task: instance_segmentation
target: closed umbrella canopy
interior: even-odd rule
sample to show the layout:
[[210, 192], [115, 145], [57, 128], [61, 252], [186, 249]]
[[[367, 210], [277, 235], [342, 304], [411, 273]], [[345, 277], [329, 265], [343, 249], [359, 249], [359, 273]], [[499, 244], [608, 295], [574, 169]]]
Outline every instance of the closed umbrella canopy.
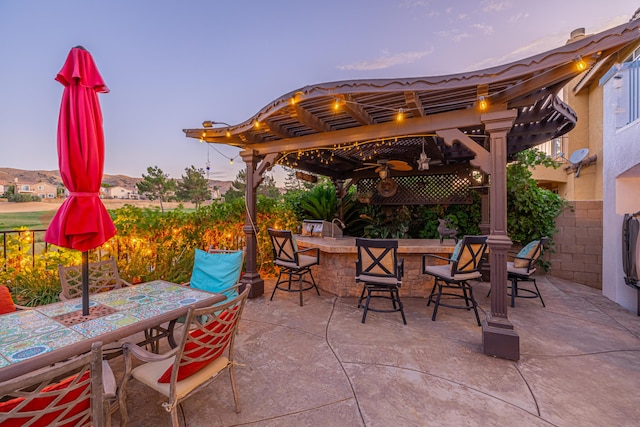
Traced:
[[64, 185], [69, 191], [69, 196], [59, 209], [48, 228], [45, 237], [46, 241], [58, 246], [75, 249], [84, 252], [97, 247], [115, 235], [116, 229], [107, 211], [99, 197], [104, 165], [104, 140], [102, 115], [97, 93], [105, 93], [109, 91], [101, 77], [90, 53], [79, 46], [71, 49], [66, 61], [56, 78], [64, 87], [59, 116], [57, 139], [60, 172]]
[[115, 235], [116, 229], [99, 196], [104, 164], [104, 140], [102, 116], [97, 93], [107, 93], [108, 89], [104, 83], [90, 54], [81, 45], [71, 49], [64, 65], [56, 77], [57, 81], [64, 85], [58, 124], [57, 141], [59, 168], [64, 185], [69, 191], [69, 196], [59, 209], [46, 231], [45, 241], [55, 245], [82, 251], [82, 286], [83, 290], [82, 303], [82, 316], [89, 316], [89, 297], [88, 250], [96, 248]]

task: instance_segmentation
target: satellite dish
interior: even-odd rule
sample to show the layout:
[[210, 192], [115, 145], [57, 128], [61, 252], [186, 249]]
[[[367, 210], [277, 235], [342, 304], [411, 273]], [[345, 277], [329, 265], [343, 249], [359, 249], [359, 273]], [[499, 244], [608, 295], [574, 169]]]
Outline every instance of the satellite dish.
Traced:
[[574, 164], [574, 165], [578, 164], [584, 160], [588, 155], [589, 153], [589, 149], [587, 148], [583, 148], [577, 150], [570, 155], [569, 159], [570, 163]]
[[577, 178], [579, 175], [582, 164], [582, 161], [587, 157], [589, 153], [589, 149], [587, 148], [583, 148], [577, 150], [570, 155], [569, 160], [572, 165], [577, 165], [577, 168], [575, 176]]

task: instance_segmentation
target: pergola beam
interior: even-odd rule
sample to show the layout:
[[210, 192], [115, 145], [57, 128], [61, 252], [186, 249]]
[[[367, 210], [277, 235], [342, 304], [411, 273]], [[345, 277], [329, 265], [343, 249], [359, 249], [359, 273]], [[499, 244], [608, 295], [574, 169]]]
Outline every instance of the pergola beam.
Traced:
[[480, 113], [474, 110], [460, 110], [404, 120], [400, 126], [395, 122], [388, 122], [366, 126], [308, 135], [252, 145], [253, 149], [260, 155], [264, 155], [272, 153], [278, 153], [327, 147], [341, 144], [385, 138], [392, 138], [407, 135], [426, 133], [432, 133], [439, 129], [460, 128], [480, 125]]

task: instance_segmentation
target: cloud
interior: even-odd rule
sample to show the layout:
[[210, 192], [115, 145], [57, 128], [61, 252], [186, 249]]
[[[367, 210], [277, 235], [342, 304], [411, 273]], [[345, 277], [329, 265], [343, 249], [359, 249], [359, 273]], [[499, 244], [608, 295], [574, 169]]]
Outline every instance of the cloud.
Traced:
[[442, 31], [436, 32], [436, 35], [443, 38], [448, 39], [452, 41], [457, 43], [467, 38], [471, 37], [470, 33], [462, 32], [456, 29], [452, 30]]
[[527, 12], [520, 12], [520, 13], [511, 16], [508, 20], [509, 23], [514, 24], [521, 20], [529, 17], [529, 13]]
[[407, 7], [411, 8], [416, 7], [424, 7], [428, 6], [431, 2], [431, 0], [408, 0], [403, 2], [399, 5], [402, 7]]
[[494, 0], [485, 0], [481, 2], [484, 12], [499, 12], [511, 8], [512, 4], [512, 0], [500, 0], [502, 1]]
[[480, 32], [484, 33], [485, 35], [489, 35], [493, 33], [494, 30], [492, 25], [480, 24], [473, 24], [472, 27]]
[[336, 66], [339, 70], [353, 70], [364, 71], [386, 69], [397, 65], [413, 63], [421, 58], [430, 54], [435, 50], [432, 48], [429, 50], [421, 51], [399, 52], [401, 53], [392, 54], [387, 51], [383, 51], [381, 57], [367, 61], [362, 61], [350, 64]]

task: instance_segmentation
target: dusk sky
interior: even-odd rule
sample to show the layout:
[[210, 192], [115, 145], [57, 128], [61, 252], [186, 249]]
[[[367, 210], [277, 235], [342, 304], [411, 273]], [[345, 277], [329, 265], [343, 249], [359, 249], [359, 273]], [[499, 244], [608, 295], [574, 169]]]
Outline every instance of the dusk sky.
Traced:
[[212, 179], [233, 179], [244, 165], [239, 156], [231, 167], [228, 158], [237, 156], [238, 150], [228, 146], [202, 144], [185, 136], [181, 129], [201, 127], [202, 120], [213, 120], [236, 124], [249, 118], [275, 98], [306, 85], [339, 80], [431, 76], [464, 72], [508, 63], [563, 45], [572, 30], [584, 26], [588, 35], [626, 22], [640, 5], [639, 0], [462, 0], [313, 0], [214, 1], [118, 0], [102, 1], [0, 0], [0, 167], [57, 170], [56, 132], [62, 85], [54, 80], [72, 46], [83, 45], [92, 55], [111, 93], [99, 95], [104, 119], [106, 152], [105, 173], [139, 177], [150, 166], [157, 166], [178, 179], [190, 165], [205, 169], [209, 152]]

